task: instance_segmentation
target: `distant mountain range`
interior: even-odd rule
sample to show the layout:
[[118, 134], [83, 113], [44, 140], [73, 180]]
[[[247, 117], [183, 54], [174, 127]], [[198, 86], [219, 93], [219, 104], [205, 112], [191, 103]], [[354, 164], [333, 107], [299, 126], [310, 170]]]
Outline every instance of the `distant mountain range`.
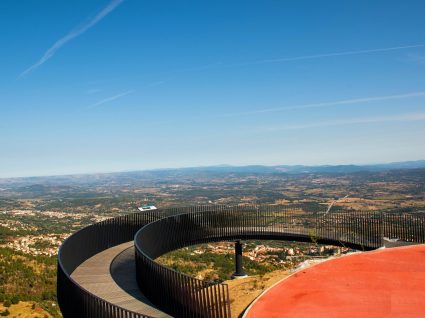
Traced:
[[17, 178], [0, 179], [0, 184], [4, 184], [10, 182], [14, 183], [19, 180], [19, 182], [35, 182], [52, 181], [55, 183], [75, 183], [96, 182], [102, 180], [144, 178], [164, 177], [169, 178], [174, 176], [196, 174], [226, 174], [230, 173], [251, 174], [298, 174], [319, 173], [328, 174], [326, 173], [341, 174], [363, 172], [380, 172], [394, 170], [417, 169], [425, 169], [425, 160], [419, 160], [417, 161], [410, 161], [381, 164], [361, 165], [324, 165], [316, 166], [294, 165], [280, 165], [272, 166], [256, 165], [238, 166], [224, 165], [200, 167], [176, 168], [120, 172], [104, 173], [83, 174], [56, 176]]
[[418, 169], [425, 168], [425, 160], [420, 160], [416, 161], [410, 161], [368, 165], [324, 165], [316, 166], [294, 165], [284, 165], [270, 166], [258, 165], [238, 166], [224, 165], [200, 167], [194, 167], [174, 169], [164, 169], [152, 170], [152, 172], [168, 171], [169, 172], [173, 171], [178, 172], [204, 172], [227, 173], [286, 173], [290, 174], [313, 173], [342, 173], [365, 172], [375, 172], [392, 170], [411, 169]]

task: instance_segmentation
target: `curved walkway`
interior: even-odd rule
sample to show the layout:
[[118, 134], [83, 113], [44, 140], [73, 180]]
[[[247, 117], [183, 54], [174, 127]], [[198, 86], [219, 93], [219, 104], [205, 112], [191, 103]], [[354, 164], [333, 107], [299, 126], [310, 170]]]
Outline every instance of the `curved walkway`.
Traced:
[[412, 318], [425, 317], [425, 245], [419, 245], [388, 249], [382, 249], [370, 252], [349, 255], [322, 263], [296, 273], [272, 287], [260, 296], [247, 311], [244, 317], [249, 318], [273, 317], [310, 318], [367, 318]]
[[[363, 249], [373, 249], [382, 247], [382, 237], [420, 243], [425, 243], [425, 213], [385, 213], [374, 211], [341, 211], [326, 215], [302, 206], [218, 206], [214, 205], [164, 209], [125, 215], [103, 221], [84, 228], [67, 238], [61, 246], [58, 255], [57, 298], [64, 317], [68, 318], [83, 317], [125, 318], [130, 317], [145, 318], [149, 313], [153, 316], [163, 316], [163, 314], [142, 298], [124, 276], [118, 277], [121, 269], [137, 280], [142, 293], [159, 308], [174, 316], [185, 317], [191, 316], [230, 317], [229, 305], [230, 299], [227, 285], [201, 281], [163, 266], [155, 262], [156, 257], [173, 250], [196, 243], [201, 243], [233, 239], [271, 239], [304, 241], [340, 245]], [[131, 259], [131, 252], [127, 250], [131, 243], [122, 244], [134, 240], [137, 255], [136, 259], [137, 277], [127, 269], [132, 267], [125, 261]], [[112, 271], [115, 276], [115, 281], [111, 274], [111, 263], [114, 258], [116, 263]], [[123, 263], [119, 262], [121, 256]]]
[[141, 312], [152, 317], [165, 318], [170, 316], [155, 308], [143, 295], [138, 288], [135, 275], [134, 247], [132, 241], [118, 245], [103, 251], [95, 255], [84, 262], [73, 272], [71, 276], [78, 284], [99, 297], [111, 303], [135, 312]]

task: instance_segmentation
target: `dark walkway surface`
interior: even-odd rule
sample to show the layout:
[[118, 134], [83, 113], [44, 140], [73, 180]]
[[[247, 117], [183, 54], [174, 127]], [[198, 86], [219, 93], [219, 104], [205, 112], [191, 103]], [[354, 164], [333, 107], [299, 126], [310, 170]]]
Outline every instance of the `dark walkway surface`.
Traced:
[[170, 316], [155, 308], [143, 295], [139, 290], [137, 286], [135, 274], [134, 249], [133, 242], [129, 242], [113, 247], [95, 255], [83, 263], [70, 276], [86, 289], [109, 302], [126, 309], [154, 317], [162, 318]]
[[369, 252], [354, 254], [321, 263], [312, 267], [300, 271], [276, 284], [260, 296], [244, 316], [248, 318], [274, 317], [309, 318], [385, 318], [416, 318], [425, 317], [425, 245], [412, 246], [384, 249]]

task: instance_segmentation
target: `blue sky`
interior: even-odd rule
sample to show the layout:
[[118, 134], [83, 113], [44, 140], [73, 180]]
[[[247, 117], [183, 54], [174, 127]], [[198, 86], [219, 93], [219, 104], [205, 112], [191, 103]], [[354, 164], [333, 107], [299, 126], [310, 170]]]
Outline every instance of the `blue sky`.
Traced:
[[425, 1], [360, 1], [282, 1], [164, 1], [120, 0], [72, 1], [5, 0], [0, 3], [0, 177], [44, 175], [225, 164], [355, 164], [425, 159]]

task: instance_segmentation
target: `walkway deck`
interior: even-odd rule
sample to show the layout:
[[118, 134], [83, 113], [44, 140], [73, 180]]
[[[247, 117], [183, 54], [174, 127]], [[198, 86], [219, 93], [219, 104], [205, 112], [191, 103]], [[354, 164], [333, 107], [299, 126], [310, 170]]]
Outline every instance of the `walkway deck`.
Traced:
[[135, 273], [134, 250], [132, 241], [108, 249], [97, 254], [84, 262], [72, 273], [71, 277], [77, 281], [82, 286], [91, 292], [113, 304], [117, 305], [123, 308], [154, 317], [163, 318], [170, 316], [155, 308], [143, 295], [137, 287]]
[[411, 318], [425, 317], [425, 245], [412, 246], [378, 250], [370, 252], [355, 254], [324, 262], [296, 273], [272, 287], [259, 297], [243, 317], [250, 318], [272, 317], [323, 318]]

